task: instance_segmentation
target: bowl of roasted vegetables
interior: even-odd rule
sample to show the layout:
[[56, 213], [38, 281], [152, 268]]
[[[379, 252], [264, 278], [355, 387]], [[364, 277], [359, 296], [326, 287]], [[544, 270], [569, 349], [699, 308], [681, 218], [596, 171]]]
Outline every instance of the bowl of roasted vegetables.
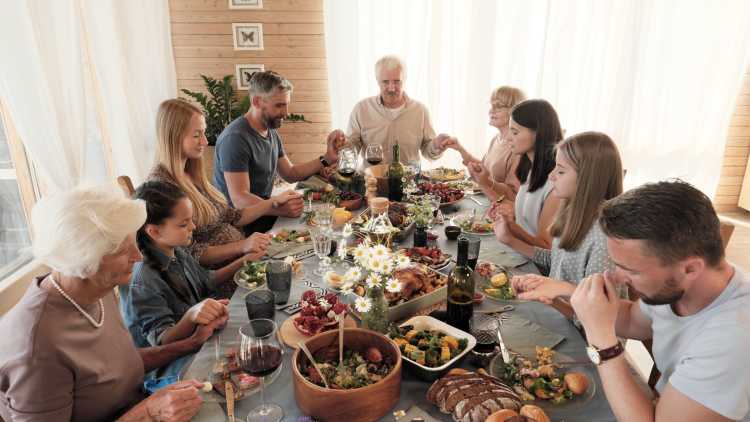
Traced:
[[[292, 357], [292, 375], [295, 398], [299, 408], [305, 414], [324, 421], [345, 421], [349, 422], [378, 420], [390, 411], [400, 398], [401, 375], [401, 354], [395, 344], [382, 334], [368, 330], [356, 328], [344, 329], [343, 342], [344, 359], [339, 366], [339, 330], [323, 332], [305, 341], [305, 345], [314, 358], [321, 372], [317, 371], [303, 351], [299, 349], [295, 351]], [[327, 389], [322, 381], [321, 374], [326, 377]]]
[[476, 339], [471, 335], [434, 318], [429, 316], [414, 316], [399, 326], [391, 328], [389, 336], [398, 347], [401, 352], [402, 358], [410, 369], [420, 378], [426, 381], [433, 381], [444, 375], [449, 369], [460, 361], [476, 344]]
[[258, 262], [248, 261], [234, 274], [234, 281], [237, 285], [246, 289], [252, 290], [257, 288], [266, 283], [266, 262]]

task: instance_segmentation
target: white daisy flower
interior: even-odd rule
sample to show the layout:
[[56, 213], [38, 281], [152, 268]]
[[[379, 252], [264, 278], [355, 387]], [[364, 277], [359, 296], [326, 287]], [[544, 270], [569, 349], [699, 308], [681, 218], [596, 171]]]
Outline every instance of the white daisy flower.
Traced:
[[366, 281], [367, 287], [371, 289], [372, 288], [380, 286], [380, 281], [378, 277], [374, 274], [370, 274], [367, 278]]
[[324, 311], [329, 309], [332, 306], [323, 298], [322, 297], [319, 301], [319, 305]]
[[346, 272], [344, 276], [344, 280], [347, 282], [353, 282], [351, 283], [357, 282], [361, 280], [363, 275], [361, 269], [358, 267], [350, 267]]
[[360, 297], [355, 300], [355, 308], [358, 312], [363, 313], [369, 312], [372, 306], [372, 303], [370, 299], [365, 297]]
[[370, 251], [368, 247], [363, 244], [359, 244], [355, 249], [353, 253], [354, 258], [357, 263], [361, 265], [369, 261], [370, 257]]
[[385, 274], [389, 274], [393, 272], [395, 264], [394, 264], [393, 260], [388, 260], [383, 263], [383, 268], [382, 273]]
[[401, 254], [396, 257], [396, 269], [403, 269], [409, 266], [410, 266], [411, 262], [408, 256]]
[[351, 282], [345, 282], [341, 287], [341, 292], [345, 295], [349, 295], [354, 294], [353, 291], [354, 284]]
[[371, 253], [372, 257], [377, 257], [383, 259], [383, 258], [387, 258], [390, 253], [389, 249], [386, 246], [382, 245], [377, 245], [371, 248]]
[[387, 291], [392, 293], [396, 293], [400, 292], [401, 288], [401, 284], [398, 280], [394, 278], [390, 278], [387, 282], [386, 285], [386, 289]]
[[369, 270], [378, 273], [382, 273], [384, 269], [384, 261], [376, 257], [371, 257], [367, 262], [367, 266]]

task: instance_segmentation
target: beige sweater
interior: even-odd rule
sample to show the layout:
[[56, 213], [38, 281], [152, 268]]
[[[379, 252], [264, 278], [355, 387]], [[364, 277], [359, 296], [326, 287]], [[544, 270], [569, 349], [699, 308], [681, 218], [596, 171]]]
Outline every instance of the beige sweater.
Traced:
[[350, 116], [347, 137], [351, 144], [358, 149], [363, 157], [360, 170], [370, 166], [364, 159], [364, 152], [367, 144], [380, 144], [383, 148], [383, 163], [387, 164], [392, 161], [392, 149], [394, 144], [398, 143], [400, 147], [400, 162], [420, 161], [420, 152], [427, 158], [433, 160], [440, 157], [442, 153], [435, 148], [432, 141], [436, 136], [430, 120], [429, 112], [423, 104], [407, 97], [405, 106], [397, 112], [393, 113], [383, 105], [379, 95], [364, 99], [355, 105]]

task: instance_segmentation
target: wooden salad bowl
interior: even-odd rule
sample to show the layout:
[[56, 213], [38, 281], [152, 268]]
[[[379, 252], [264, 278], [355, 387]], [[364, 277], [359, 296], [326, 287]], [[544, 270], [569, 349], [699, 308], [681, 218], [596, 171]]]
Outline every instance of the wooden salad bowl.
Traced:
[[[344, 336], [345, 347], [363, 351], [371, 346], [377, 347], [384, 356], [390, 356], [395, 364], [390, 373], [380, 381], [365, 387], [349, 390], [327, 389], [310, 382], [300, 373], [299, 364], [307, 360], [305, 354], [298, 348], [292, 356], [292, 374], [295, 398], [298, 406], [303, 413], [325, 422], [331, 421], [366, 422], [378, 420], [389, 412], [399, 400], [400, 394], [402, 365], [400, 349], [388, 338], [378, 332], [357, 328], [346, 328]], [[320, 333], [304, 342], [311, 354], [315, 355], [316, 351], [332, 344], [337, 344], [338, 330]]]

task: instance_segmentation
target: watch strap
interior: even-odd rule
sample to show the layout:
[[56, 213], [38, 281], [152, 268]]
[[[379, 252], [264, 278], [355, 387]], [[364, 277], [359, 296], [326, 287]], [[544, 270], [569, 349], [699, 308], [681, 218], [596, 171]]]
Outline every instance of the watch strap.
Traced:
[[319, 160], [323, 166], [324, 167], [326, 167], [331, 166], [322, 154], [320, 157], [319, 155]]
[[623, 353], [625, 349], [619, 340], [614, 346], [608, 348], [602, 349], [596, 349], [599, 355], [602, 362], [612, 359], [618, 356]]

